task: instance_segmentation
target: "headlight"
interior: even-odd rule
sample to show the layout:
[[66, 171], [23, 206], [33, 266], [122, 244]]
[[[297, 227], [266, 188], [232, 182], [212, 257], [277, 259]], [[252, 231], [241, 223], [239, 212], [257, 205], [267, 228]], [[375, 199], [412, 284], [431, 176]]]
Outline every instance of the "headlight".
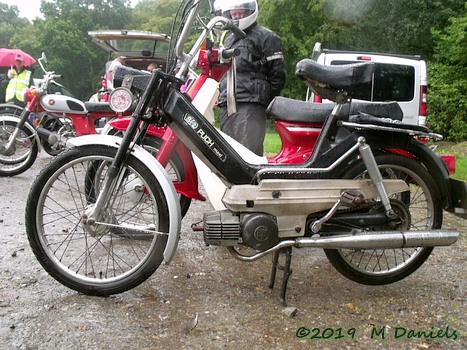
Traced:
[[112, 109], [113, 110], [118, 113], [122, 113], [128, 110], [132, 106], [134, 99], [133, 95], [129, 89], [121, 87], [118, 87], [110, 93], [109, 100], [109, 104]]

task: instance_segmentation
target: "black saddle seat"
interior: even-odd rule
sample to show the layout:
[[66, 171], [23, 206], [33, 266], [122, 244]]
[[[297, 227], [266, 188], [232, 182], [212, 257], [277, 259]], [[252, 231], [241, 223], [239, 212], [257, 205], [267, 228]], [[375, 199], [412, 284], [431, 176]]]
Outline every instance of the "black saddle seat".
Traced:
[[356, 87], [371, 81], [375, 66], [373, 62], [366, 62], [342, 65], [327, 66], [318, 63], [310, 59], [303, 59], [297, 63], [295, 73], [298, 78], [305, 81], [306, 84], [319, 95], [324, 98], [336, 101], [336, 93], [339, 91], [346, 91], [351, 98], [352, 92]]
[[113, 111], [110, 106], [108, 102], [84, 102], [85, 106], [88, 112], [93, 113], [112, 113]]
[[[333, 110], [334, 104], [330, 103], [318, 103], [310, 102], [278, 96], [277, 95], [269, 105], [266, 112], [271, 119], [292, 122], [319, 123], [323, 123], [325, 119]], [[375, 102], [353, 101], [349, 104], [345, 104], [342, 109], [339, 119], [348, 121], [349, 115], [357, 115], [361, 113], [368, 114], [380, 118], [388, 118], [400, 121], [403, 117], [403, 113], [397, 102]]]

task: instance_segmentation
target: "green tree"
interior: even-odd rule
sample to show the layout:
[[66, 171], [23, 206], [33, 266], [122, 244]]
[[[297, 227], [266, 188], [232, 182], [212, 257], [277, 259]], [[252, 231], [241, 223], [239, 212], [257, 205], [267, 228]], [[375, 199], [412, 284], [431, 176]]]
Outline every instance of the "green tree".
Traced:
[[[467, 140], [467, 93], [467, 13], [464, 11], [462, 16], [450, 18], [450, 23], [443, 31], [433, 30], [433, 36], [436, 44], [433, 59], [428, 66], [429, 85], [428, 96], [428, 117], [429, 126], [435, 131], [444, 135], [446, 139], [454, 141], [463, 141]], [[465, 8], [467, 11], [467, 2]]]
[[323, 16], [322, 16], [325, 0], [304, 0], [300, 1], [280, 0], [259, 0], [259, 18], [258, 23], [272, 30], [281, 37], [287, 72], [287, 80], [282, 95], [301, 99], [305, 98], [306, 87], [302, 82], [295, 78], [295, 67], [298, 61], [309, 56], [316, 41], [322, 41], [323, 37], [319, 30], [323, 24]]
[[180, 1], [178, 0], [141, 0], [135, 7], [132, 12], [132, 17], [129, 25], [131, 29], [149, 31], [159, 33], [170, 34], [171, 29], [174, 16]]
[[17, 5], [10, 6], [7, 4], [0, 2], [0, 47], [11, 47], [11, 40], [15, 34], [22, 31], [26, 28], [30, 29], [31, 23], [25, 18], [19, 18], [19, 11]]
[[[38, 56], [44, 51], [48, 58], [47, 68], [65, 76], [61, 82], [75, 94], [79, 99], [87, 99], [100, 88], [101, 77], [104, 72], [104, 65], [108, 55], [92, 43], [87, 33], [89, 30], [106, 29], [120, 29], [125, 28], [131, 17], [130, 0], [50, 0], [41, 2], [41, 12], [44, 18], [34, 20], [34, 28], [32, 37], [24, 31], [13, 37], [13, 41], [23, 48]], [[36, 71], [36, 76], [42, 73]]]

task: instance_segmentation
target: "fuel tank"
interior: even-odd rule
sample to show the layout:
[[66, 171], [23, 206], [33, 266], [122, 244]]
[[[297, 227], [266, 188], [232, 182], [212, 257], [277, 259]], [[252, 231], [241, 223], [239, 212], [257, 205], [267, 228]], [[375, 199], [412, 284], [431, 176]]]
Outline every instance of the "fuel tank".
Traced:
[[87, 110], [83, 102], [75, 98], [63, 95], [55, 94], [48, 94], [43, 97], [40, 102], [42, 107], [46, 110], [52, 112], [62, 113], [83, 114], [87, 113]]

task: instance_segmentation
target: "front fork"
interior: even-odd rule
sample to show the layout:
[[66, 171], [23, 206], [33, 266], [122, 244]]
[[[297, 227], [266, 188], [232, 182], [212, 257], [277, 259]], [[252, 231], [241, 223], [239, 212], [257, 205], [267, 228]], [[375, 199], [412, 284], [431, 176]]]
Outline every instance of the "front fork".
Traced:
[[15, 142], [20, 132], [28, 119], [31, 112], [31, 111], [28, 106], [34, 106], [36, 97], [34, 97], [32, 101], [23, 109], [21, 115], [19, 116], [19, 120], [14, 130], [10, 136], [7, 143], [3, 146], [2, 145], [1, 153], [5, 155], [11, 155], [15, 153]]
[[104, 209], [110, 202], [110, 197], [116, 187], [118, 189], [119, 180], [122, 176], [124, 171], [123, 166], [136, 143], [143, 139], [149, 125], [145, 122], [141, 120], [150, 103], [152, 95], [159, 81], [156, 74], [153, 74], [137, 106], [127, 130], [122, 138], [121, 143], [106, 175], [102, 189], [98, 196], [94, 205], [87, 211], [83, 215], [83, 219], [86, 224], [92, 225], [101, 219]]

